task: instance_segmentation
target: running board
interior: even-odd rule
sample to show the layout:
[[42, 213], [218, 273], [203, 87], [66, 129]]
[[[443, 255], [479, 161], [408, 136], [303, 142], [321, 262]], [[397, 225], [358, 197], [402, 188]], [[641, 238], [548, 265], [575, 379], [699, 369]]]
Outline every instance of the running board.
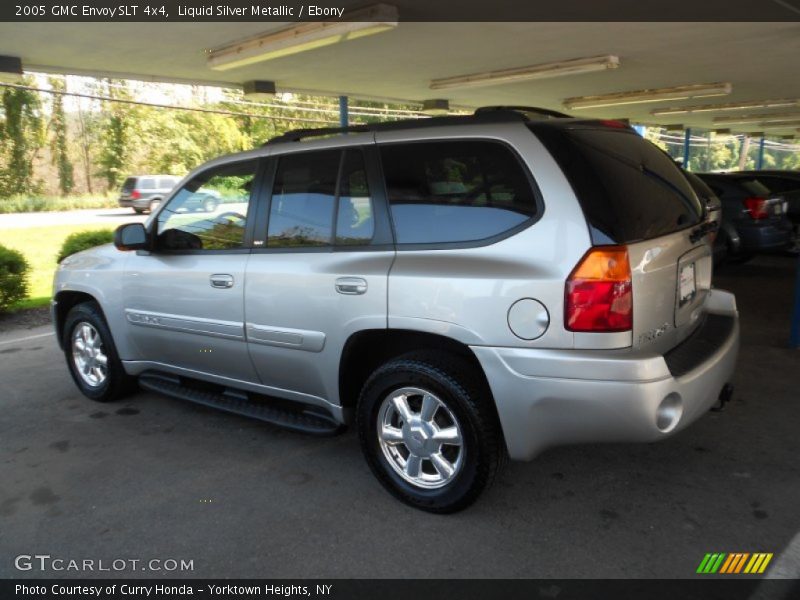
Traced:
[[[282, 404], [291, 405], [291, 408], [279, 405], [266, 396], [255, 395], [239, 390], [226, 389], [160, 373], [145, 372], [138, 379], [139, 385], [143, 389], [243, 416], [263, 421], [287, 429], [307, 434], [322, 436], [336, 435], [344, 427], [332, 417], [322, 413], [320, 408], [301, 404], [276, 401]], [[183, 382], [195, 383], [199, 386], [223, 390], [214, 392], [213, 389], [199, 389]]]

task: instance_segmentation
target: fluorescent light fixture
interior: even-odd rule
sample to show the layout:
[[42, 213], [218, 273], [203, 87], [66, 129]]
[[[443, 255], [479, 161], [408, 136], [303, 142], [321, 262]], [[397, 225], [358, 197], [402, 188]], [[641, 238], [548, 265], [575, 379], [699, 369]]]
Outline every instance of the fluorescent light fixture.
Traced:
[[446, 115], [449, 111], [449, 101], [445, 99], [431, 99], [423, 101], [421, 112], [430, 115]]
[[726, 117], [714, 117], [713, 123], [736, 124], [763, 123], [768, 123], [776, 121], [784, 121], [794, 119], [800, 119], [800, 111], [794, 111], [790, 112], [782, 112], [770, 113], [750, 114]]
[[459, 88], [487, 86], [586, 73], [615, 69], [619, 67], [619, 57], [611, 55], [600, 56], [567, 60], [524, 67], [507, 69], [431, 80], [429, 87], [433, 90]]
[[783, 108], [800, 106], [800, 99], [773, 99], [771, 100], [762, 100], [747, 102], [729, 103], [687, 106], [683, 107], [674, 107], [652, 110], [651, 114], [655, 116], [663, 116], [681, 114], [688, 114], [708, 112], [718, 112], [756, 108]]
[[275, 83], [271, 81], [255, 80], [243, 82], [243, 96], [249, 100], [258, 100], [271, 99], [276, 93]]
[[23, 76], [23, 72], [21, 59], [17, 57], [7, 56], [0, 56], [0, 82], [7, 83], [18, 83], [22, 82]]
[[710, 83], [679, 86], [666, 88], [648, 89], [591, 96], [567, 98], [563, 103], [566, 109], [575, 110], [617, 106], [671, 100], [682, 100], [695, 98], [719, 96], [731, 94], [733, 84], [727, 83]]
[[294, 54], [341, 42], [393, 29], [398, 25], [398, 8], [384, 4], [377, 4], [347, 13], [349, 21], [331, 20], [302, 23], [249, 38], [209, 51], [207, 63], [210, 69], [223, 71]]

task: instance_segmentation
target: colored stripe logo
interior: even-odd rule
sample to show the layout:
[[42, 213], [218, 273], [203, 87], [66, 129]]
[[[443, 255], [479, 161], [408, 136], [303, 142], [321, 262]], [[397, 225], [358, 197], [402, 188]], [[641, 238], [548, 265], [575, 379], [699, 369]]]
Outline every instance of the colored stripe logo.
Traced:
[[699, 574], [763, 574], [771, 560], [774, 553], [706, 553], [696, 571]]

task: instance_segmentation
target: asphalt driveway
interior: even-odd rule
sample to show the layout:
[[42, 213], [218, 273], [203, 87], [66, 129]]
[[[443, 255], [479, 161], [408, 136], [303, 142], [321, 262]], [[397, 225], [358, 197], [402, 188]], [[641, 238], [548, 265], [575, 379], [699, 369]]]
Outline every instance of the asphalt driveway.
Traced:
[[0, 577], [68, 575], [15, 570], [14, 556], [40, 553], [67, 559], [192, 559], [194, 571], [170, 573], [195, 577], [691, 577], [706, 552], [774, 552], [781, 569], [797, 569], [797, 557], [780, 556], [800, 528], [800, 467], [797, 460], [800, 425], [800, 353], [786, 349], [794, 264], [792, 258], [762, 258], [717, 275], [717, 286], [736, 291], [742, 316], [742, 349], [735, 381], [735, 399], [724, 413], [712, 413], [669, 441], [650, 445], [601, 445], [553, 449], [531, 463], [511, 463], [498, 484], [469, 510], [452, 516], [433, 516], [405, 507], [386, 494], [368, 472], [352, 431], [331, 439], [307, 437], [149, 393], [141, 393], [111, 406], [93, 403], [78, 395], [48, 328], [0, 333]]

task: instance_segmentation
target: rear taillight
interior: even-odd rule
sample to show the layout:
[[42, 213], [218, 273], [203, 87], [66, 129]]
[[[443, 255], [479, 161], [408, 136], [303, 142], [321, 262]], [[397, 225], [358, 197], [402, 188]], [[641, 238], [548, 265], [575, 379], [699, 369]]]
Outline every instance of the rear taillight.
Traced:
[[130, 195], [132, 199], [139, 199], [141, 196], [141, 194], [139, 190], [134, 189], [131, 193]]
[[758, 197], [748, 197], [743, 202], [746, 211], [753, 220], [761, 220], [766, 218], [769, 216], [767, 199]]
[[632, 330], [633, 307], [632, 300], [632, 282], [627, 248], [623, 246], [600, 246], [592, 249], [586, 253], [567, 279], [565, 293], [565, 325], [568, 330], [578, 332], [612, 332]]

